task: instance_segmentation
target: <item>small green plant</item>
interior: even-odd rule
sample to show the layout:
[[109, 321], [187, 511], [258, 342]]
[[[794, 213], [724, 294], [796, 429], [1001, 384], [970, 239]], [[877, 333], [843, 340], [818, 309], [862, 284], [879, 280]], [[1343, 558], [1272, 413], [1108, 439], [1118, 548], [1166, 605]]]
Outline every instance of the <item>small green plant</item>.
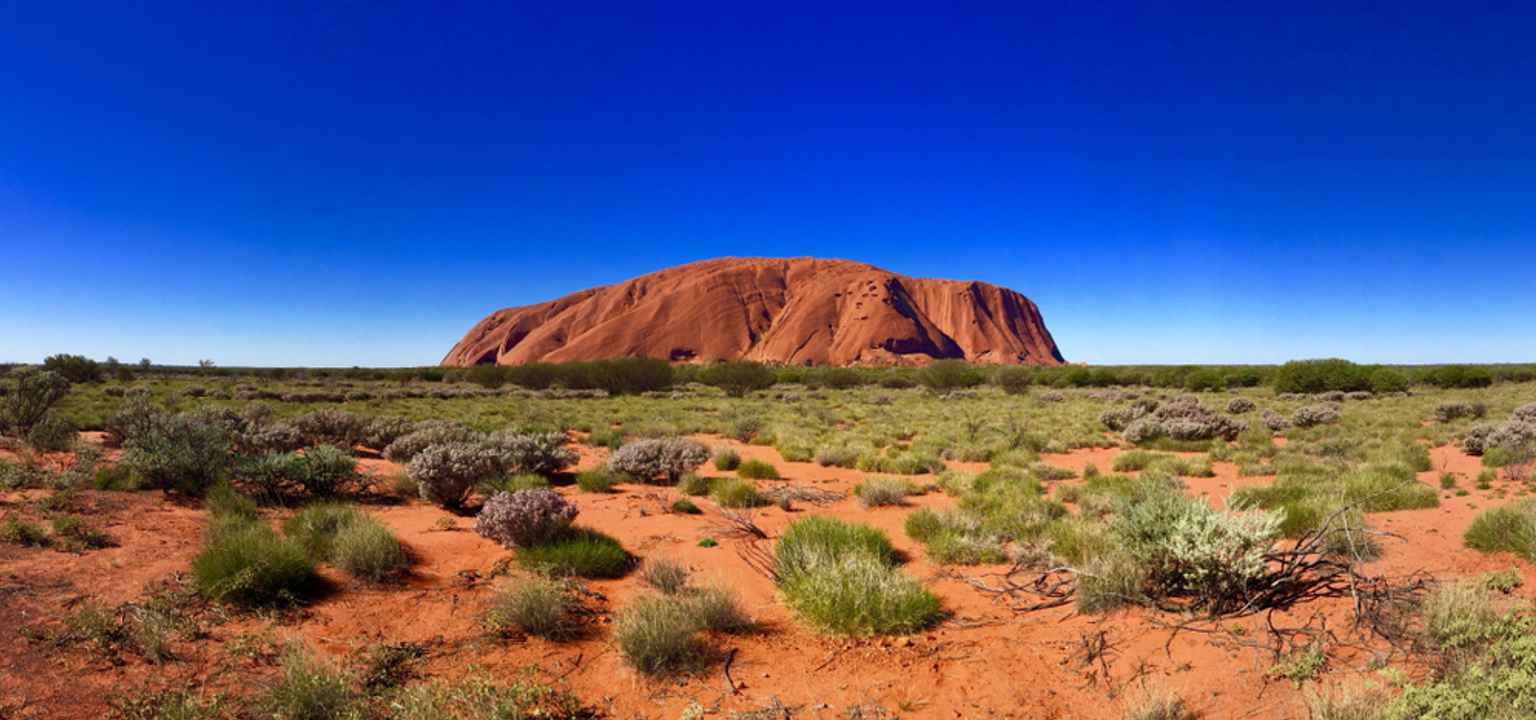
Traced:
[[691, 614], [703, 629], [728, 633], [736, 633], [748, 631], [755, 627], [753, 620], [741, 607], [736, 595], [728, 589], [720, 586], [713, 586], [697, 589], [691, 589], [682, 596]]
[[510, 636], [519, 633], [551, 639], [564, 639], [574, 636], [578, 629], [576, 614], [580, 608], [568, 585], [561, 581], [540, 577], [513, 582], [496, 594], [485, 620], [486, 629], [497, 635]]
[[1448, 490], [1456, 489], [1457, 483], [1457, 478], [1453, 473], [1445, 472], [1440, 475], [1439, 482], [1441, 489]]
[[1536, 502], [1524, 501], [1519, 503], [1487, 510], [1478, 515], [1464, 533], [1463, 540], [1467, 547], [1484, 552], [1509, 551], [1528, 559], [1536, 559]]
[[936, 621], [941, 613], [938, 599], [914, 580], [895, 570], [895, 553], [885, 535], [872, 527], [844, 523], [832, 518], [813, 516], [793, 523], [782, 536], [774, 552], [780, 588], [788, 604], [797, 614], [818, 628], [832, 633], [860, 635], [916, 632]]
[[0, 542], [33, 547], [43, 547], [49, 543], [49, 538], [45, 529], [39, 525], [12, 517], [7, 519], [0, 527]]
[[679, 498], [671, 504], [670, 508], [673, 512], [681, 514], [702, 514], [702, 509], [692, 501], [686, 498]]
[[1321, 642], [1314, 642], [1305, 647], [1292, 651], [1269, 669], [1268, 674], [1272, 677], [1287, 679], [1299, 686], [1305, 681], [1315, 679], [1322, 671], [1328, 661]]
[[712, 483], [710, 479], [691, 473], [687, 473], [680, 478], [677, 485], [678, 490], [684, 494], [697, 497], [708, 495], [711, 489]]
[[582, 491], [592, 493], [608, 493], [613, 491], [616, 481], [612, 473], [602, 468], [581, 472], [577, 477], [577, 485]]
[[855, 487], [854, 492], [861, 506], [867, 508], [905, 505], [908, 496], [916, 494], [916, 487], [906, 479], [883, 477], [870, 477]]
[[648, 675], [660, 675], [692, 669], [700, 662], [706, 650], [697, 636], [700, 625], [687, 605], [674, 599], [662, 596], [641, 596], [621, 611], [616, 620], [615, 636], [624, 660], [641, 673]]
[[398, 577], [410, 564], [410, 560], [402, 545], [390, 530], [372, 518], [364, 516], [359, 520], [343, 525], [336, 534], [332, 542], [330, 560], [332, 564], [356, 578], [375, 583], [381, 582]]
[[309, 594], [317, 586], [313, 565], [301, 544], [281, 537], [262, 521], [235, 517], [216, 518], [209, 530], [202, 550], [192, 561], [192, 574], [196, 588], [209, 599], [251, 606], [289, 604]]
[[708, 548], [718, 547], [718, 542], [714, 539], [710, 537], [704, 537], [697, 544], [699, 547]]
[[675, 561], [663, 558], [659, 558], [648, 561], [641, 570], [641, 578], [646, 584], [659, 591], [666, 594], [677, 594], [687, 589], [691, 574], [687, 567]]
[[768, 500], [759, 492], [755, 483], [749, 480], [737, 478], [721, 478], [714, 483], [710, 495], [713, 500], [723, 507], [730, 508], [746, 508], [757, 507], [769, 504]]
[[716, 451], [713, 457], [713, 463], [716, 469], [720, 471], [727, 472], [736, 470], [741, 464], [742, 460], [740, 456], [735, 450], [727, 448], [723, 448]]
[[360, 660], [359, 682], [366, 692], [378, 692], [403, 686], [417, 674], [413, 665], [427, 653], [425, 647], [419, 643], [403, 642], [373, 645], [362, 656]]
[[780, 475], [776, 468], [770, 463], [754, 459], [749, 459], [741, 462], [736, 470], [739, 477], [749, 479], [780, 479]]
[[1482, 581], [1485, 588], [1508, 595], [1524, 583], [1518, 568], [1510, 568], [1502, 571], [1483, 573]]
[[280, 665], [281, 671], [277, 679], [260, 698], [259, 705], [277, 720], [316, 720], [351, 717], [362, 709], [360, 701], [352, 690], [353, 678], [348, 674], [319, 659], [310, 652], [298, 646], [293, 646], [283, 655]]
[[569, 530], [550, 542], [529, 546], [516, 548], [516, 558], [522, 566], [531, 570], [562, 576], [567, 575], [590, 578], [615, 578], [623, 576], [633, 567], [634, 559], [616, 539], [594, 530], [577, 527]]
[[98, 549], [112, 546], [114, 543], [109, 535], [91, 526], [81, 518], [73, 516], [56, 517], [52, 522], [54, 536], [65, 549], [74, 550]]

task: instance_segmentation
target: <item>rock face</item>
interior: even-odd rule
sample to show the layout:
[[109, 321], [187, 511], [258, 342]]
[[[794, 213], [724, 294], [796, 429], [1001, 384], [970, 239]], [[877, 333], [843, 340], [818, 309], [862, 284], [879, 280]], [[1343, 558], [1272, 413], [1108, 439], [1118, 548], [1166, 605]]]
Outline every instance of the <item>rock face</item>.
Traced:
[[865, 264], [845, 260], [721, 258], [661, 270], [618, 284], [583, 290], [546, 303], [497, 311], [476, 324], [443, 360], [443, 365], [514, 364], [641, 356], [688, 362], [741, 359], [787, 364], [922, 364], [938, 358], [958, 358], [980, 363], [1058, 365], [1064, 361], [1035, 304], [1018, 292], [980, 282], [909, 278]]

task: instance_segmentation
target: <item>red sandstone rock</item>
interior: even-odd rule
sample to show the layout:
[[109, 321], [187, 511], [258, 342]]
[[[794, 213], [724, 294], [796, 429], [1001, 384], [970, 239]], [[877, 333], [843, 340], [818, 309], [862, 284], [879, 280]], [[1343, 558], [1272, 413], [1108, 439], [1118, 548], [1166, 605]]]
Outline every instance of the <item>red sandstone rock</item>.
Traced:
[[622, 283], [577, 292], [549, 302], [497, 311], [474, 326], [443, 360], [443, 365], [512, 364], [642, 356], [681, 361], [747, 360], [788, 364], [918, 364], [941, 358], [958, 358], [980, 363], [1058, 365], [1064, 361], [1033, 302], [1015, 291], [981, 282], [910, 278], [851, 260], [722, 258], [657, 271]]

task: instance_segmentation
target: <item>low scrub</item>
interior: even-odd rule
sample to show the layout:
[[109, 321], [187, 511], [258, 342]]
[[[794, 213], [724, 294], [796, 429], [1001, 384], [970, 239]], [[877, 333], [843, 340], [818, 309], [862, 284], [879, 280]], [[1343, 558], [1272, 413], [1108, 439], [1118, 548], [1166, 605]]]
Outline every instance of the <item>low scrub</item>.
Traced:
[[739, 477], [750, 479], [780, 479], [780, 475], [774, 465], [764, 461], [751, 459], [740, 462], [737, 471]]
[[675, 484], [683, 474], [692, 471], [711, 457], [708, 448], [699, 443], [682, 438], [662, 438], [635, 441], [622, 446], [610, 455], [609, 467], [643, 482], [651, 481], [663, 476], [668, 484]]
[[521, 546], [516, 549], [516, 559], [525, 568], [558, 576], [574, 576], [590, 578], [620, 578], [633, 567], [634, 559], [616, 539], [591, 529], [574, 527], [549, 542], [528, 546]]
[[918, 493], [918, 489], [909, 481], [899, 478], [871, 477], [856, 486], [853, 491], [861, 506], [867, 508], [905, 505], [907, 497]]
[[498, 592], [485, 619], [486, 628], [496, 635], [509, 636], [521, 634], [553, 639], [565, 639], [576, 635], [579, 627], [577, 616], [580, 606], [571, 589], [565, 582], [541, 577], [537, 577], [514, 582]]
[[312, 561], [299, 542], [281, 537], [262, 521], [235, 517], [216, 517], [207, 534], [203, 549], [192, 561], [192, 574], [195, 586], [202, 594], [210, 599], [249, 606], [290, 605], [305, 597], [318, 586]]
[[792, 524], [780, 539], [775, 552], [777, 577], [787, 604], [806, 621], [821, 630], [839, 634], [862, 635], [916, 632], [930, 625], [940, 617], [940, 601], [915, 580], [896, 571], [894, 552], [888, 539], [876, 529], [823, 517], [810, 517]]
[[559, 537], [568, 530], [579, 511], [555, 491], [547, 489], [530, 489], [516, 492], [499, 492], [486, 500], [474, 524], [474, 531], [507, 547], [525, 547], [549, 542]]

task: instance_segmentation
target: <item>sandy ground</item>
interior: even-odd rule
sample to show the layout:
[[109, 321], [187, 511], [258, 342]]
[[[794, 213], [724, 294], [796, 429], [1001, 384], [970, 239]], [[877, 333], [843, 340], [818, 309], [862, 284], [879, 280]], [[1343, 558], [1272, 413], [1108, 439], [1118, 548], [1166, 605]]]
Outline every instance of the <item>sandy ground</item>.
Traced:
[[[606, 629], [613, 611], [645, 591], [637, 575], [614, 581], [589, 581], [592, 632], [572, 642], [490, 640], [478, 624], [510, 553], [469, 531], [471, 520], [416, 501], [364, 506], [400, 537], [416, 560], [412, 576], [399, 586], [369, 587], [328, 572], [336, 588], [307, 607], [281, 614], [231, 614], [210, 626], [210, 637], [176, 645], [178, 660], [156, 667], [130, 655], [117, 664], [86, 648], [56, 649], [20, 638], [22, 627], [53, 624], [69, 609], [91, 601], [113, 604], [138, 598], [150, 587], [187, 570], [206, 520], [203, 511], [153, 493], [81, 493], [80, 508], [112, 536], [119, 546], [76, 555], [45, 549], [0, 545], [0, 643], [0, 717], [74, 718], [100, 716], [108, 693], [154, 684], [195, 683], [214, 690], [249, 689], [251, 674], [269, 674], [270, 658], [232, 656], [225, 648], [259, 638], [298, 638], [340, 660], [373, 643], [411, 641], [429, 644], [425, 674], [455, 678], [474, 666], [504, 675], [528, 666], [615, 718], [676, 718], [695, 701], [719, 717], [782, 703], [798, 718], [847, 717], [850, 706], [878, 707], [904, 718], [1116, 718], [1147, 686], [1175, 690], [1207, 718], [1304, 718], [1298, 688], [1266, 676], [1273, 655], [1244, 640], [1262, 633], [1262, 616], [1225, 622], [1211, 632], [1179, 632], [1159, 626], [1172, 619], [1139, 610], [1084, 617], [1068, 606], [1020, 614], [956, 577], [963, 574], [989, 583], [1002, 566], [946, 570], [929, 562], [902, 530], [905, 516], [918, 506], [947, 506], [954, 501], [938, 492], [918, 497], [906, 508], [861, 509], [850, 496], [828, 505], [757, 509], [752, 517], [772, 537], [797, 518], [817, 512], [876, 525], [913, 559], [903, 570], [925, 581], [942, 599], [949, 618], [932, 630], [909, 638], [849, 639], [820, 636], [795, 623], [778, 602], [772, 581], [752, 570], [740, 554], [751, 541], [731, 534], [711, 507], [698, 516], [668, 513], [675, 489], [624, 484], [617, 493], [597, 495], [560, 488], [582, 510], [577, 522], [610, 533], [641, 558], [671, 557], [693, 568], [699, 581], [728, 584], [763, 627], [757, 634], [709, 638], [722, 658], [732, 652], [731, 690], [719, 661], [697, 675], [670, 681], [643, 680], [623, 664]], [[1447, 577], [1515, 567], [1530, 578], [1531, 564], [1510, 555], [1484, 555], [1461, 548], [1460, 535], [1480, 510], [1516, 499], [1512, 487], [1502, 500], [1491, 490], [1444, 494], [1439, 508], [1371, 515], [1372, 526], [1395, 533], [1372, 570], [1396, 575], [1419, 571]], [[785, 483], [847, 493], [864, 473], [783, 461], [775, 450], [711, 437], [707, 441], [777, 465]], [[1233, 464], [1215, 463], [1216, 477], [1190, 479], [1190, 492], [1219, 503], [1237, 487], [1271, 479], [1238, 477]], [[1348, 601], [1327, 599], [1279, 616], [1278, 623], [1300, 624], [1318, 615], [1340, 633], [1348, 628]], [[1437, 448], [1423, 482], [1435, 484], [1441, 471], [1457, 473], [1468, 490], [1480, 466], [1454, 448]], [[1349, 679], [1386, 648], [1368, 645], [1342, 649], [1330, 664], [1330, 680]], [[1107, 471], [1118, 449], [1095, 449], [1044, 457], [1046, 462], [1080, 471], [1089, 462]], [[9, 515], [38, 492], [0, 494], [0, 512]], [[387, 478], [400, 470], [388, 461], [367, 459], [362, 469]], [[582, 447], [582, 468], [599, 465], [604, 451]], [[1102, 640], [1107, 651], [1094, 658], [1083, 650]], [[718, 540], [717, 548], [699, 547], [705, 536]]]

